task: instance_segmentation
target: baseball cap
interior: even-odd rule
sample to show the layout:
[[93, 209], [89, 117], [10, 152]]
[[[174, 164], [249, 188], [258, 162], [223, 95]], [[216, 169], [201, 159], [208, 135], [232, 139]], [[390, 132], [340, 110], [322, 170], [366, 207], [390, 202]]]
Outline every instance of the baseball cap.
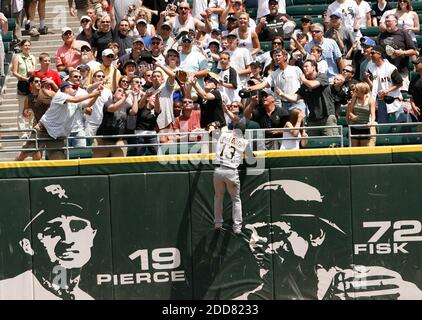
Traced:
[[268, 3], [274, 2], [278, 4], [278, 0], [268, 0]]
[[167, 50], [167, 54], [171, 53], [170, 52], [174, 53], [178, 55], [180, 55], [178, 51], [172, 48], [171, 48]]
[[187, 41], [191, 42], [193, 41], [192, 37], [188, 34], [186, 34], [181, 37], [181, 41], [184, 42], [187, 40]]
[[270, 95], [274, 97], [275, 95], [275, 93], [271, 90], [269, 88], [265, 88], [261, 90], [261, 93], [266, 93], [264, 94]]
[[342, 18], [342, 14], [339, 12], [334, 12], [329, 16], [331, 17], [341, 18], [340, 19]]
[[152, 35], [151, 40], [156, 39], [160, 39], [158, 40], [163, 41], [163, 38], [159, 35], [157, 34], [153, 36]]
[[60, 86], [60, 90], [62, 90], [67, 87], [72, 86], [72, 84], [70, 82], [66, 81], [65, 81], [61, 83]]
[[66, 32], [71, 31], [73, 34], [73, 30], [69, 27], [63, 27], [61, 31], [62, 31], [62, 35], [64, 35]]
[[77, 66], [76, 69], [79, 70], [90, 70], [90, 67], [86, 64], [81, 64]]
[[144, 19], [138, 19], [136, 22], [136, 24], [142, 23], [147, 24], [147, 21]]
[[226, 37], [229, 38], [229, 37], [233, 37], [238, 38], [238, 34], [234, 32], [229, 32], [231, 33], [228, 33]]
[[382, 54], [383, 58], [386, 54], [386, 52], [384, 47], [380, 45], [377, 45], [373, 47], [373, 50]]
[[301, 19], [302, 23], [304, 21], [310, 21], [311, 23], [313, 22], [313, 18], [309, 15], [304, 15]]
[[80, 20], [81, 21], [85, 19], [91, 21], [92, 21], [90, 17], [86, 15], [85, 15], [81, 17]]
[[133, 66], [137, 67], [137, 65], [136, 61], [132, 60], [130, 60], [126, 61], [123, 65], [123, 69], [128, 65], [135, 65]]
[[231, 20], [229, 19], [234, 20], [235, 20], [235, 21], [239, 19], [233, 14], [231, 16], [230, 14], [227, 18], [227, 20]]
[[80, 49], [81, 51], [85, 48], [89, 48], [87, 49], [91, 50], [91, 46], [88, 44], [83, 44]]
[[216, 32], [217, 33], [221, 33], [222, 31], [218, 28], [213, 28], [211, 32], [212, 33]]
[[215, 44], [219, 46], [217, 47], [220, 47], [220, 42], [218, 40], [214, 39], [213, 39], [209, 41], [208, 46], [208, 48], [211, 44]]
[[376, 46], [376, 42], [374, 40], [367, 36], [365, 36], [361, 38], [360, 41], [363, 47], [366, 48]]
[[134, 37], [133, 43], [140, 42], [143, 44], [144, 44], [144, 41], [142, 37], [136, 37], [135, 39]]
[[167, 22], [163, 22], [161, 25], [161, 28], [165, 26], [170, 27], [168, 28], [172, 29], [172, 24], [166, 21]]
[[104, 51], [103, 49], [102, 56], [104, 56], [113, 55], [114, 57], [114, 53], [112, 49], [105, 49]]
[[205, 83], [207, 81], [211, 81], [215, 83], [216, 84], [218, 84], [220, 79], [218, 75], [212, 72], [208, 72], [207, 76], [204, 79]]

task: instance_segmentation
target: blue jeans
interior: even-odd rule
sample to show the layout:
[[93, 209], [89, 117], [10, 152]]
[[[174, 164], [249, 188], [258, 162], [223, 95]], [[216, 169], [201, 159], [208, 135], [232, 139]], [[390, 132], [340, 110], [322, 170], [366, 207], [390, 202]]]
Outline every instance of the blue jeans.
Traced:
[[128, 149], [127, 156], [135, 156], [152, 155], [156, 155], [158, 151], [158, 141], [157, 136], [138, 136], [140, 137], [132, 138], [128, 139], [128, 144], [151, 144], [151, 146], [139, 146], [129, 147]]

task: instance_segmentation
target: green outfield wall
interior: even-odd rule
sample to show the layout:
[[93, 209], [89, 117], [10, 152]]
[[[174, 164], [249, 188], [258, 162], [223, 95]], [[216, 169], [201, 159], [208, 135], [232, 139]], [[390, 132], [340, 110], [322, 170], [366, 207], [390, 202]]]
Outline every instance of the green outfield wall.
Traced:
[[212, 156], [193, 155], [30, 162], [0, 164], [0, 299], [218, 299], [422, 299], [422, 203], [420, 195], [422, 188], [422, 146], [330, 149], [258, 153], [259, 169], [244, 168], [240, 170], [243, 228], [239, 236], [232, 232], [230, 197], [226, 195], [224, 206], [224, 224], [221, 232], [213, 229], [213, 201], [214, 197]]

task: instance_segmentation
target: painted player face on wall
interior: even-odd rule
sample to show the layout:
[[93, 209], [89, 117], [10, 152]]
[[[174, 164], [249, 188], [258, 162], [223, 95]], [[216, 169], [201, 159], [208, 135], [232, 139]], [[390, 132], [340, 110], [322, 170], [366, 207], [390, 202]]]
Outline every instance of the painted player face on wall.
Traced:
[[49, 220], [41, 231], [37, 233], [35, 241], [40, 241], [36, 243], [35, 252], [39, 250], [45, 250], [51, 263], [55, 264], [67, 269], [81, 268], [91, 259], [91, 250], [95, 236], [97, 231], [92, 228], [90, 221], [74, 216], [63, 216]]

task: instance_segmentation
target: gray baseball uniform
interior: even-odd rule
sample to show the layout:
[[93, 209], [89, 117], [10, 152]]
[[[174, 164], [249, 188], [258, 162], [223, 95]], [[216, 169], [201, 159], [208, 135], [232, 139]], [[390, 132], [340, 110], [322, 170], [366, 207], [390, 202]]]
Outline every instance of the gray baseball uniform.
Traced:
[[248, 141], [241, 136], [236, 134], [233, 132], [222, 132], [218, 140], [216, 148], [216, 167], [214, 173], [213, 180], [215, 193], [214, 200], [214, 219], [215, 229], [221, 229], [223, 221], [223, 205], [224, 195], [226, 188], [230, 195], [232, 202], [232, 208], [233, 230], [236, 234], [240, 233], [242, 226], [242, 207], [240, 195], [240, 182], [237, 168], [243, 162], [243, 154], [248, 146]]

